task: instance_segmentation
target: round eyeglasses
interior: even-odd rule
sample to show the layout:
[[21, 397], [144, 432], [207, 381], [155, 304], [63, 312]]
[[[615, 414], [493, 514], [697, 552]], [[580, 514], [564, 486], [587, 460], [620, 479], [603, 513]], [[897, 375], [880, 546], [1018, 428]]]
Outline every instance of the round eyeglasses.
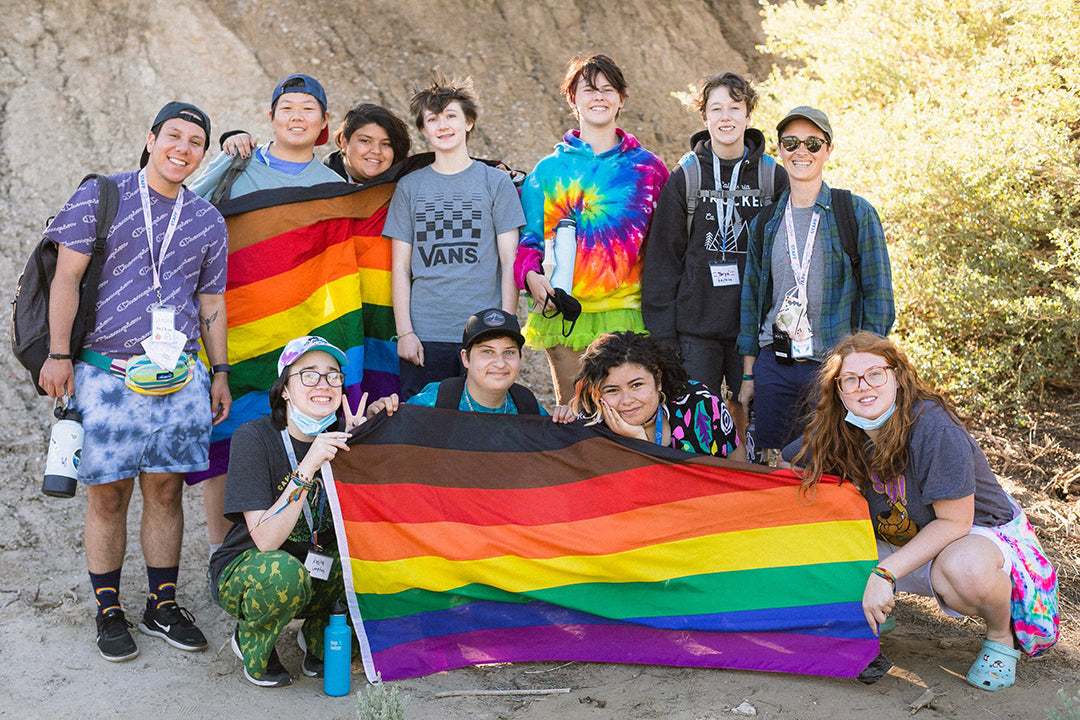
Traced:
[[856, 392], [859, 388], [862, 381], [865, 381], [868, 387], [873, 388], [879, 387], [885, 384], [888, 378], [888, 370], [893, 369], [888, 366], [873, 366], [868, 369], [861, 375], [853, 373], [843, 373], [835, 379], [841, 393], [848, 394]]

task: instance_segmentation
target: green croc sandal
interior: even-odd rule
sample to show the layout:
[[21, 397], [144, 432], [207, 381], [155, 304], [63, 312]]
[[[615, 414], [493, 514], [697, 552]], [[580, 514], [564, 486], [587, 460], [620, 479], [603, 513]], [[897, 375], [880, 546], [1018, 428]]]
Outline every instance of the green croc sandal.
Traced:
[[971, 686], [990, 691], [994, 691], [1010, 687], [1015, 683], [1016, 662], [1020, 655], [1020, 651], [997, 642], [986, 640], [983, 645], [975, 661], [966, 675], [966, 680]]

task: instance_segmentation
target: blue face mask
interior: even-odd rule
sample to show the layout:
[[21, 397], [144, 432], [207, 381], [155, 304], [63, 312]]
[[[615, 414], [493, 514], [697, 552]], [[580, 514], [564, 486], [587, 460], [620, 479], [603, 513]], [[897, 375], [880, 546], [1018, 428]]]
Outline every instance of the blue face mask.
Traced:
[[309, 437], [313, 437], [323, 432], [335, 422], [337, 418], [336, 412], [333, 412], [324, 418], [320, 419], [313, 418], [299, 410], [290, 402], [289, 405], [290, 410], [289, 419], [301, 433]]
[[873, 419], [869, 419], [856, 415], [849, 410], [845, 418], [845, 421], [865, 431], [877, 430], [882, 427], [885, 423], [892, 415], [896, 406], [895, 399], [893, 404], [877, 418]]

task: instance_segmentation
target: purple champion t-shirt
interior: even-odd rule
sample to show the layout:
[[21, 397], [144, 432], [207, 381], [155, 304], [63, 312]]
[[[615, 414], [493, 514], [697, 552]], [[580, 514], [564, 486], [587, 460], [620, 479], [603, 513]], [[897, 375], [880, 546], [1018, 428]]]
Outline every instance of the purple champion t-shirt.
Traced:
[[[127, 359], [144, 352], [141, 343], [151, 332], [150, 308], [157, 303], [136, 171], [110, 176], [117, 182], [120, 198], [117, 214], [107, 239], [96, 308], [96, 326], [85, 338], [83, 347], [111, 358]], [[175, 328], [188, 338], [185, 350], [197, 353], [199, 344], [198, 302], [196, 294], [223, 294], [226, 284], [227, 230], [222, 216], [210, 203], [185, 188], [179, 222], [166, 254], [159, 264], [163, 304], [175, 307]], [[44, 233], [60, 245], [86, 255], [92, 254], [98, 199], [97, 180], [91, 180], [80, 187], [55, 217]], [[175, 201], [149, 189], [155, 259], [158, 259]]]

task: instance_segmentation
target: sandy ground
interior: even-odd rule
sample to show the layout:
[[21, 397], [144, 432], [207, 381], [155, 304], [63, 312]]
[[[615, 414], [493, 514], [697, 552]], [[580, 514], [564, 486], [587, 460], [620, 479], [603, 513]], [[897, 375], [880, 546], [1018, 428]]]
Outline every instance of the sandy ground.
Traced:
[[[203, 653], [183, 653], [154, 638], [135, 632], [141, 655], [120, 665], [103, 661], [95, 648], [91, 593], [80, 542], [86, 495], [81, 491], [70, 501], [40, 495], [41, 443], [37, 437], [14, 442], [7, 458], [19, 471], [0, 487], [0, 679], [0, 718], [210, 717], [214, 716], [356, 718], [355, 697], [325, 697], [320, 681], [302, 677], [294, 624], [277, 643], [282, 660], [295, 676], [294, 686], [281, 689], [256, 688], [243, 679], [239, 662], [226, 645], [234, 620], [211, 602], [205, 578], [206, 536], [200, 489], [187, 488], [185, 499], [187, 526], [180, 577], [180, 602], [192, 610], [211, 643]], [[885, 678], [870, 687], [851, 680], [733, 671], [579, 663], [531, 663], [463, 669], [394, 683], [412, 698], [405, 717], [454, 720], [590, 718], [603, 719], [658, 718], [693, 720], [739, 716], [731, 711], [746, 700], [761, 718], [820, 720], [852, 717], [903, 718], [928, 689], [940, 695], [919, 716], [980, 720], [984, 718], [1042, 718], [1061, 687], [1070, 695], [1080, 691], [1080, 658], [1074, 621], [1067, 617], [1062, 642], [1041, 658], [1021, 661], [1017, 686], [995, 694], [969, 687], [962, 679], [981, 642], [982, 624], [947, 620], [921, 598], [905, 597], [897, 607], [898, 628], [883, 640], [883, 651], [896, 665]], [[138, 533], [141, 502], [136, 491], [129, 518], [129, 541], [121, 597], [130, 618], [138, 619], [146, 590]], [[566, 694], [438, 697], [438, 693], [483, 690], [532, 690], [567, 689]], [[546, 381], [546, 366], [535, 355], [527, 361], [526, 380], [542, 387]], [[354, 667], [353, 692], [368, 687], [359, 662]]]

